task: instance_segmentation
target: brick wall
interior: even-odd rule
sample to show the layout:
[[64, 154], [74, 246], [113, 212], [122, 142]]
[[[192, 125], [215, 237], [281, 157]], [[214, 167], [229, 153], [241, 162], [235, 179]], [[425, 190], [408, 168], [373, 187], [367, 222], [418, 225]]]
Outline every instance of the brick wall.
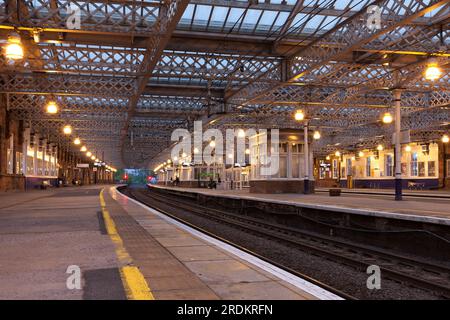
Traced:
[[14, 142], [14, 162], [15, 160], [15, 151], [22, 152], [22, 124], [21, 122], [11, 118], [8, 113], [6, 107], [6, 94], [0, 94], [0, 191], [19, 190], [24, 190], [25, 184], [23, 175], [13, 172], [13, 174], [7, 174], [7, 149], [9, 145], [9, 139], [12, 133], [14, 137], [13, 144]]

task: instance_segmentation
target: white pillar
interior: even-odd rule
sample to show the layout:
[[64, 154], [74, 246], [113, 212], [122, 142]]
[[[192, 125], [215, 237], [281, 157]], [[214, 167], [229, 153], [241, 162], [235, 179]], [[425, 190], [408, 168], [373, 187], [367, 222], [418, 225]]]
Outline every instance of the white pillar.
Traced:
[[30, 143], [30, 129], [28, 128], [26, 128], [23, 133], [23, 137], [22, 154], [22, 169], [23, 175], [27, 175], [27, 163], [28, 155], [27, 155], [29, 143]]
[[34, 136], [34, 144], [33, 167], [33, 175], [38, 175], [38, 161], [37, 154], [39, 146], [39, 137], [36, 133]]
[[47, 162], [45, 161], [47, 154], [47, 139], [44, 139], [42, 143], [42, 175], [47, 176], [48, 174], [46, 173], [47, 169]]

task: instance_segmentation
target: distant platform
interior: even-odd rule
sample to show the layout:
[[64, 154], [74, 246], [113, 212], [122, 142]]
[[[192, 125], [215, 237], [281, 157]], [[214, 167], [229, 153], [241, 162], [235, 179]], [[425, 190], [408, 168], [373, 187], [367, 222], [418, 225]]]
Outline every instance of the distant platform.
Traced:
[[[0, 196], [0, 240], [4, 245], [0, 247], [2, 289], [0, 293], [0, 299], [241, 299], [250, 300], [283, 299], [311, 300], [316, 299], [341, 299], [336, 295], [239, 250], [209, 237], [182, 224], [119, 193], [114, 185], [75, 187], [28, 192], [18, 192]], [[81, 270], [81, 288], [68, 288], [70, 283], [73, 267]]]
[[319, 188], [315, 194], [266, 194], [250, 193], [248, 189], [236, 190], [222, 190], [198, 188], [186, 188], [155, 185], [154, 187], [166, 189], [172, 189], [185, 192], [192, 192], [231, 198], [237, 199], [241, 198], [244, 199], [299, 206], [306, 208], [319, 209], [363, 215], [392, 218], [445, 225], [450, 225], [450, 195], [448, 192], [430, 191], [409, 191], [405, 190], [405, 196], [403, 201], [394, 201], [394, 190], [343, 189], [342, 195], [337, 197], [330, 197], [328, 194], [328, 188]]
[[[438, 198], [446, 199], [450, 199], [450, 190], [427, 190], [403, 189], [403, 196], [407, 198], [427, 198], [440, 199]], [[394, 196], [394, 190], [384, 189], [377, 189], [357, 188], [349, 189], [345, 188], [341, 188], [341, 192], [345, 194], [366, 195], [390, 196]], [[325, 188], [319, 187], [314, 190], [319, 193], [324, 192], [328, 193], [330, 188]]]

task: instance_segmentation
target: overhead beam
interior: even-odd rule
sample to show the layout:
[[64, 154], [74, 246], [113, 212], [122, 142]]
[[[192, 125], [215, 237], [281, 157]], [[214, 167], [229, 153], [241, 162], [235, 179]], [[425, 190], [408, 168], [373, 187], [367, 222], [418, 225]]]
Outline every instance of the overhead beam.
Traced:
[[121, 152], [123, 159], [125, 159], [124, 155], [125, 151], [123, 147], [125, 143], [126, 137], [130, 123], [141, 95], [144, 91], [152, 74], [154, 69], [176, 26], [189, 2], [188, 0], [167, 0], [159, 10], [159, 14], [158, 21], [155, 23], [156, 27], [153, 31], [157, 33], [152, 37], [148, 39], [146, 49], [146, 54], [143, 61], [141, 71], [144, 75], [138, 79], [137, 89], [135, 93], [131, 98], [126, 122], [122, 132], [121, 144], [122, 144]]
[[[262, 75], [236, 91], [230, 91], [226, 93], [226, 99], [236, 104], [247, 104], [269, 91], [279, 88], [287, 83], [294, 82], [301, 77], [319, 68], [328, 62], [333, 61], [338, 61], [343, 57], [373, 40], [378, 38], [385, 34], [410, 22], [441, 6], [449, 0], [432, 0], [428, 3], [420, 2], [412, 2], [408, 5], [414, 8], [414, 12], [408, 12], [409, 15], [400, 17], [398, 13], [402, 10], [412, 11], [413, 9], [406, 8], [397, 0], [380, 7], [390, 15], [390, 19], [382, 20], [382, 28], [379, 30], [371, 30], [364, 23], [367, 17], [366, 7], [362, 8], [358, 13], [354, 14], [325, 33], [320, 37], [314, 40], [306, 47], [301, 47], [293, 53], [287, 74], [282, 74], [281, 68], [274, 68], [266, 72]], [[381, 5], [385, 0], [375, 0], [370, 4], [377, 5]], [[283, 81], [286, 77], [287, 81]]]

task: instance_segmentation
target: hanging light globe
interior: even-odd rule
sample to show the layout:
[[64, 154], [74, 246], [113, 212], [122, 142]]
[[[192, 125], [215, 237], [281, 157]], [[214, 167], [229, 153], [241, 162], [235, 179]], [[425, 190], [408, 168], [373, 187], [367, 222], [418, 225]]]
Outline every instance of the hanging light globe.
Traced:
[[46, 109], [47, 113], [52, 114], [56, 114], [58, 112], [58, 108], [56, 102], [52, 101], [48, 102]]
[[444, 143], [449, 143], [450, 141], [450, 137], [449, 136], [445, 134], [444, 136], [443, 134], [442, 141]]
[[302, 110], [297, 110], [294, 117], [296, 121], [300, 121], [304, 120], [305, 116]]
[[391, 114], [389, 113], [385, 113], [383, 116], [383, 120], [382, 118], [383, 123], [388, 124], [392, 123], [393, 122], [393, 118]]
[[425, 79], [427, 80], [434, 81], [440, 78], [442, 74], [442, 70], [439, 68], [438, 63], [436, 59], [430, 59], [430, 60], [425, 71]]
[[319, 131], [315, 131], [313, 135], [313, 137], [315, 140], [319, 140], [321, 137], [321, 135]]
[[65, 127], [64, 125], [63, 132], [65, 135], [70, 135], [72, 132], [72, 127], [70, 125], [66, 125]]
[[14, 60], [18, 60], [23, 59], [24, 54], [23, 52], [23, 48], [22, 48], [20, 35], [14, 32], [13, 34], [12, 32], [8, 38], [8, 43], [5, 48], [5, 57], [8, 59]]

